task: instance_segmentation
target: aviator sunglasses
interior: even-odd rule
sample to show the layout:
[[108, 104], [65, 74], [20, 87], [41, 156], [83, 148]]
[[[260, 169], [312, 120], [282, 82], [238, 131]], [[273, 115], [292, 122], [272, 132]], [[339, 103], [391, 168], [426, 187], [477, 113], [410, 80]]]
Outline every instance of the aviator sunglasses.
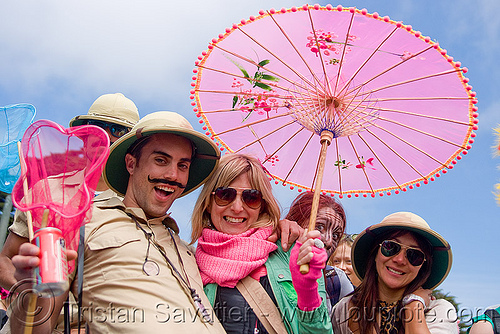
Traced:
[[400, 252], [402, 248], [406, 248], [406, 257], [409, 263], [413, 266], [418, 266], [422, 265], [425, 260], [425, 254], [421, 250], [401, 244], [395, 241], [391, 240], [384, 240], [380, 245], [381, 254], [387, 257], [391, 257], [396, 255]]
[[109, 129], [112, 135], [117, 138], [120, 138], [131, 130], [131, 128], [117, 124], [111, 123], [106, 122], [98, 120], [90, 120], [90, 119], [86, 121], [87, 126], [88, 125], [92, 125], [97, 126], [105, 130]]
[[[237, 189], [229, 187], [218, 187], [212, 194], [214, 195], [215, 203], [220, 206], [226, 206], [232, 203], [236, 198], [238, 193]], [[263, 198], [262, 199], [262, 194], [259, 190], [253, 189], [244, 189], [241, 193], [241, 197], [243, 202], [249, 207], [253, 209], [257, 209], [261, 206]]]

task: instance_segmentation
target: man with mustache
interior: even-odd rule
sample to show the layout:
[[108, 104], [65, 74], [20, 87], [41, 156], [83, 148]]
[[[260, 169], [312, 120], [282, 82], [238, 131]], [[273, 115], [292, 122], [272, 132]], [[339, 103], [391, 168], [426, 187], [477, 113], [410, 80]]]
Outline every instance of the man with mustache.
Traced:
[[[223, 328], [208, 307], [209, 303], [205, 295], [194, 255], [186, 243], [179, 238], [177, 225], [167, 212], [174, 200], [192, 191], [206, 181], [217, 165], [220, 154], [215, 144], [207, 137], [193, 130], [188, 121], [180, 115], [172, 112], [157, 112], [144, 117], [132, 130], [113, 145], [103, 174], [110, 188], [119, 194], [124, 194], [123, 201], [116, 197], [94, 205], [92, 220], [86, 226], [83, 283], [83, 316], [93, 333], [153, 333], [162, 331], [176, 333], [224, 333]], [[52, 298], [39, 298], [38, 311], [34, 321], [33, 333], [46, 333], [51, 331], [65, 295]], [[18, 280], [28, 279], [39, 262], [37, 246], [24, 244], [13, 261], [16, 271], [15, 275]], [[17, 298], [11, 317], [11, 331], [16, 334], [23, 331], [28, 298]], [[72, 289], [76, 288], [76, 280], [72, 279]], [[47, 310], [55, 311], [47, 315]]]

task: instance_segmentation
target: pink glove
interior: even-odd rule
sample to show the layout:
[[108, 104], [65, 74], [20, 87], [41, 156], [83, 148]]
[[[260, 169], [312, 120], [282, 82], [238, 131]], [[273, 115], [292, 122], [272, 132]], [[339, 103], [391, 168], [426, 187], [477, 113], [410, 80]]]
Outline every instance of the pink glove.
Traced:
[[307, 311], [311, 311], [319, 307], [322, 301], [318, 291], [318, 284], [317, 280], [323, 276], [322, 268], [323, 270], [326, 264], [327, 256], [325, 249], [320, 249], [312, 245], [313, 257], [309, 264], [309, 272], [306, 274], [301, 274], [299, 270], [300, 267], [297, 262], [300, 246], [303, 244], [297, 241], [291, 251], [289, 266], [291, 272], [293, 285], [297, 293], [299, 310]]

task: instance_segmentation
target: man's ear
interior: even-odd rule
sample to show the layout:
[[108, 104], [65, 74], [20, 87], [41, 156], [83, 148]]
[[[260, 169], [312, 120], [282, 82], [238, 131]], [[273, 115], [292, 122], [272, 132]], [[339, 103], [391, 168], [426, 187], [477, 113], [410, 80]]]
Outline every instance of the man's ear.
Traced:
[[126, 168], [130, 175], [133, 175], [136, 165], [136, 158], [131, 155], [132, 154], [127, 153], [125, 157], [125, 160]]

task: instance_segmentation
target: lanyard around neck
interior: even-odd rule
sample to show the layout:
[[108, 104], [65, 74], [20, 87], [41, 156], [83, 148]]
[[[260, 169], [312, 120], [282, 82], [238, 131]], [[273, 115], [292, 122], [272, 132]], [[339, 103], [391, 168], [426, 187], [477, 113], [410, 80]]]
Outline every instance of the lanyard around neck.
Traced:
[[[164, 249], [157, 242], [153, 231], [151, 228], [151, 232], [147, 232], [141, 225], [137, 220], [136, 217], [129, 213], [126, 213], [135, 223], [138, 228], [143, 232], [148, 242], [148, 247], [145, 264], [147, 260], [148, 262], [149, 248], [151, 244], [159, 251], [162, 256], [166, 261], [173, 271], [178, 280], [190, 291], [191, 296], [202, 316], [204, 320], [210, 323], [214, 323], [209, 314], [209, 313], [204, 306], [201, 299], [194, 288], [190, 284], [188, 276], [186, 273], [184, 265], [176, 242], [173, 234], [171, 228], [165, 226], [171, 237], [178, 259], [181, 269], [184, 274], [184, 278], [181, 274], [177, 268], [168, 257]], [[145, 274], [147, 274], [144, 270], [144, 265], [143, 270]]]

